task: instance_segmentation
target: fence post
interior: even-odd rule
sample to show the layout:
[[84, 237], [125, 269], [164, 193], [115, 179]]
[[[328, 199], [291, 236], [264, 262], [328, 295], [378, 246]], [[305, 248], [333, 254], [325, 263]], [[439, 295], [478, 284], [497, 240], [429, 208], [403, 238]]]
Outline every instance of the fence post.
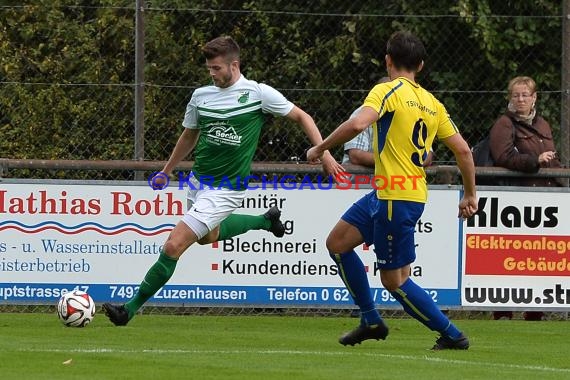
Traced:
[[0, 178], [2, 178], [7, 175], [8, 171], [8, 166], [7, 159], [5, 158], [0, 158]]
[[561, 81], [561, 127], [561, 161], [566, 167], [570, 167], [570, 0], [564, 0], [562, 11], [562, 50]]
[[[134, 159], [140, 161], [144, 160], [144, 0], [136, 0], [135, 11], [135, 87], [134, 91], [135, 97], [135, 113], [134, 117], [135, 131], [135, 139], [134, 143], [135, 149], [135, 155]], [[143, 172], [139, 171], [135, 171], [135, 180], [143, 180]]]

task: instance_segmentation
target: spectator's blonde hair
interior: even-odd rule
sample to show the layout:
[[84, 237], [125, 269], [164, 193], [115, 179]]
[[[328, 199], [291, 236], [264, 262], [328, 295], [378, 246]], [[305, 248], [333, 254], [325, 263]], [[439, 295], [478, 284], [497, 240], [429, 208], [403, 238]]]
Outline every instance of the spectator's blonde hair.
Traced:
[[527, 86], [531, 91], [531, 94], [534, 94], [536, 91], [536, 82], [531, 78], [527, 76], [519, 76], [510, 80], [508, 87], [509, 96], [512, 95], [513, 87], [516, 85], [522, 84]]

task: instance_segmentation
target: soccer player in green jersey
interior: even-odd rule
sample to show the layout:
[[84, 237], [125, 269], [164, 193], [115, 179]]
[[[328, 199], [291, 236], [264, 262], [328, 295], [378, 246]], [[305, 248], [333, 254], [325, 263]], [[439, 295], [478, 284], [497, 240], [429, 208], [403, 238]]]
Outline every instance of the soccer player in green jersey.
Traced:
[[374, 246], [382, 284], [403, 307], [407, 313], [440, 335], [432, 349], [467, 349], [470, 341], [440, 310], [430, 296], [410, 278], [410, 264], [416, 260], [414, 230], [427, 200], [427, 187], [423, 165], [434, 139], [438, 138], [453, 152], [462, 175], [464, 192], [459, 204], [459, 217], [468, 218], [477, 211], [474, 166], [470, 149], [451, 120], [442, 104], [431, 94], [416, 83], [415, 76], [422, 68], [426, 53], [423, 43], [410, 32], [395, 32], [388, 41], [385, 59], [391, 82], [376, 85], [369, 93], [359, 113], [339, 126], [330, 136], [307, 152], [309, 162], [315, 162], [329, 149], [349, 140], [372, 124], [375, 170], [377, 188], [350, 207], [327, 237], [327, 248], [339, 268], [339, 274], [361, 311], [361, 322], [359, 326], [341, 337], [339, 342], [344, 345], [355, 345], [367, 339], [386, 339], [389, 330], [375, 307], [364, 265], [353, 249], [364, 242]]
[[[126, 325], [145, 302], [155, 294], [170, 278], [174, 272], [178, 259], [194, 243], [206, 244], [227, 239], [251, 230], [263, 229], [272, 232], [277, 237], [283, 237], [285, 230], [280, 218], [281, 211], [274, 206], [262, 215], [232, 214], [242, 204], [247, 186], [244, 180], [250, 173], [251, 164], [267, 114], [286, 117], [300, 126], [313, 145], [322, 142], [322, 137], [311, 116], [289, 101], [277, 90], [265, 84], [246, 79], [240, 72], [240, 47], [231, 37], [223, 36], [214, 39], [205, 44], [202, 49], [213, 84], [196, 89], [187, 106], [183, 123], [184, 128], [162, 172], [169, 175], [180, 161], [194, 151], [195, 161], [189, 181], [188, 199], [190, 206], [188, 211], [172, 231], [163, 246], [158, 261], [149, 269], [135, 296], [123, 305], [102, 304], [105, 313], [115, 325]], [[344, 170], [327, 151], [323, 157], [322, 164], [326, 173], [334, 175]], [[158, 178], [152, 182], [160, 183]]]

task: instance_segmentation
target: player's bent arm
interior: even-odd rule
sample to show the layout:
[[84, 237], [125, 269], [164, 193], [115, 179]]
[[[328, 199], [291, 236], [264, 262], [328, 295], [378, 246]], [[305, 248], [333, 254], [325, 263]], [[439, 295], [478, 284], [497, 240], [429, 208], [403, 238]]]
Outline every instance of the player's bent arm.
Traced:
[[[312, 144], [316, 145], [322, 142], [322, 137], [319, 130], [316, 125], [313, 118], [303, 110], [296, 106], [293, 107], [293, 108], [286, 116], [301, 126]], [[336, 161], [330, 152], [327, 150], [322, 153], [322, 162], [323, 168], [326, 174], [333, 175], [344, 172], [344, 168]]]
[[369, 167], [374, 167], [375, 165], [374, 157], [373, 153], [356, 148], [348, 149], [348, 153], [349, 159], [351, 164], [359, 165]]
[[187, 157], [194, 148], [198, 140], [198, 138], [201, 130], [197, 129], [184, 128], [184, 130], [180, 136], [173, 150], [169, 159], [165, 165], [162, 171], [167, 174], [170, 175], [176, 166], [186, 157]]
[[372, 107], [365, 106], [353, 117], [345, 121], [320, 144], [316, 148], [316, 153], [319, 154], [336, 146], [341, 145], [350, 140], [360, 133], [370, 125], [377, 121], [378, 117], [378, 113]]
[[450, 148], [454, 154], [459, 168], [461, 172], [464, 189], [464, 194], [458, 205], [458, 217], [465, 219], [469, 218], [477, 212], [478, 207], [478, 203], [476, 195], [475, 180], [475, 169], [471, 152], [468, 145], [458, 132], [454, 135], [442, 140], [446, 146]]
[[322, 142], [322, 137], [312, 117], [299, 107], [294, 106], [290, 112], [285, 116], [296, 123], [301, 126], [304, 132], [307, 136], [312, 144], [316, 145]]
[[461, 173], [465, 196], [476, 197], [475, 178], [475, 168], [472, 153], [467, 143], [459, 133], [457, 133], [441, 141], [453, 152], [456, 159], [457, 165]]
[[322, 142], [322, 137], [312, 117], [299, 107], [294, 106], [290, 112], [285, 116], [296, 123], [301, 126], [304, 132], [310, 141], [313, 145], [317, 145]]
[[[295, 105], [293, 108], [286, 116], [301, 126], [312, 144], [316, 145], [322, 142], [322, 137], [312, 117], [304, 111]], [[344, 172], [344, 168], [336, 161], [330, 152], [327, 150], [322, 153], [322, 163], [325, 173], [331, 175], [335, 175]]]

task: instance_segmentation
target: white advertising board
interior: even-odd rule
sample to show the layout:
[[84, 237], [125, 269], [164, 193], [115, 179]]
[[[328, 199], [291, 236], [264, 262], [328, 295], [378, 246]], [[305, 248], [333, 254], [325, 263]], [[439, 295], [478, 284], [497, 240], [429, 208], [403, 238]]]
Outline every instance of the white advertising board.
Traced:
[[[61, 293], [77, 287], [88, 291], [97, 302], [108, 301], [122, 303], [132, 296], [149, 267], [156, 261], [162, 244], [186, 208], [185, 191], [172, 186], [162, 191], [153, 191], [145, 183], [135, 186], [73, 183], [57, 184], [2, 183], [0, 190], [0, 303], [54, 303]], [[325, 241], [329, 232], [347, 208], [370, 190], [289, 190], [281, 189], [249, 190], [242, 208], [236, 213], [261, 214], [274, 205], [282, 209], [287, 234], [280, 239], [265, 231], [251, 231], [235, 238], [209, 245], [194, 245], [182, 256], [171, 281], [151, 299], [150, 303], [201, 306], [221, 305], [225, 306], [254, 305], [316, 307], [348, 307], [353, 304], [337, 273], [336, 266], [326, 251]], [[441, 306], [459, 306], [461, 299], [459, 291], [461, 275], [460, 233], [461, 223], [456, 217], [459, 194], [457, 190], [431, 190], [430, 200], [416, 229], [417, 259], [412, 268], [412, 276]], [[361, 246], [356, 250], [365, 263], [376, 300], [379, 305], [398, 305], [381, 286], [372, 248]]]

